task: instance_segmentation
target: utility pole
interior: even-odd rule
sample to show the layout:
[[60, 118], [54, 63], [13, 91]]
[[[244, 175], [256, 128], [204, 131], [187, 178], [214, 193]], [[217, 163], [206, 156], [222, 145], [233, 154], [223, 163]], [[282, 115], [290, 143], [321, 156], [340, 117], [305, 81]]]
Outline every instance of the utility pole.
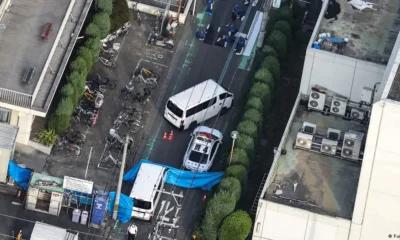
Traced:
[[117, 220], [117, 215], [119, 207], [120, 196], [121, 192], [123, 175], [124, 175], [124, 171], [126, 159], [128, 146], [129, 142], [133, 140], [128, 136], [130, 135], [126, 135], [125, 140], [122, 158], [121, 161], [120, 172], [118, 181], [118, 185], [116, 195], [113, 212], [113, 217], [112, 215], [113, 220]]
[[259, 34], [259, 36], [257, 42], [257, 47], [262, 49], [264, 40], [266, 33], [266, 29], [268, 21], [268, 14], [270, 7], [270, 1], [272, 0], [265, 0], [262, 8], [263, 10], [263, 16], [261, 24], [261, 30]]

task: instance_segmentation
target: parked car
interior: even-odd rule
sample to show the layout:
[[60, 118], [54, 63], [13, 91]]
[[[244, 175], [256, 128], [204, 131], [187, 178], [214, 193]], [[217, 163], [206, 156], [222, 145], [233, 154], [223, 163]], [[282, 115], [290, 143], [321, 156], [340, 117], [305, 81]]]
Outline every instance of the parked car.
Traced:
[[188, 145], [188, 148], [185, 154], [184, 159], [184, 167], [192, 171], [201, 172], [206, 172], [210, 169], [212, 165], [219, 147], [222, 142], [223, 134], [218, 130], [210, 128], [206, 126], [200, 126], [195, 129], [191, 135], [191, 139]]

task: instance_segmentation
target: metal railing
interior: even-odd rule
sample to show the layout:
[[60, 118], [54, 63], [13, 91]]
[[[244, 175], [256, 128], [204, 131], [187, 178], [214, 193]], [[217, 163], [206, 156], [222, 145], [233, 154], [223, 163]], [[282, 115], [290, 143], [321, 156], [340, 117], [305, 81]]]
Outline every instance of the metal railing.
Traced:
[[32, 95], [22, 93], [6, 89], [2, 88], [0, 88], [0, 101], [3, 102], [22, 107], [26, 108], [30, 108], [31, 107], [32, 99]]

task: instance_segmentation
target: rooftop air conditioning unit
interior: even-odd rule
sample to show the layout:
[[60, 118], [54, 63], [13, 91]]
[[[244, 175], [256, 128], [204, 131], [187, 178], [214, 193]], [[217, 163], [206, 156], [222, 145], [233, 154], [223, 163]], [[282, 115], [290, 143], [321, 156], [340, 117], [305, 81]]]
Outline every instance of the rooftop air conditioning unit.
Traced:
[[351, 118], [360, 120], [364, 120], [365, 115], [365, 111], [361, 109], [356, 108], [352, 108], [350, 114]]
[[296, 140], [295, 146], [302, 148], [308, 149], [312, 149], [311, 148], [312, 143], [313, 135], [308, 134], [300, 132], [298, 132]]
[[316, 132], [316, 124], [311, 123], [307, 122], [304, 122], [301, 130], [302, 132], [307, 134], [314, 135]]
[[330, 128], [328, 128], [327, 133], [327, 139], [335, 141], [339, 141], [340, 139], [341, 131], [336, 129]]
[[321, 149], [319, 150], [323, 153], [325, 153], [330, 155], [334, 155], [336, 154], [337, 144], [338, 146], [338, 141], [335, 141], [327, 139], [323, 139], [321, 145]]
[[358, 132], [350, 130], [350, 131], [345, 133], [344, 136], [342, 150], [341, 155], [342, 157], [347, 159], [358, 160], [361, 148], [361, 146], [364, 135], [363, 133]]
[[335, 96], [335, 97], [332, 98], [331, 109], [330, 107], [331, 112], [339, 115], [344, 116], [346, 112], [347, 105], [347, 101], [349, 101], [345, 98], [343, 98]]
[[308, 107], [309, 109], [313, 109], [323, 111], [324, 109], [325, 102], [326, 98], [326, 94], [324, 93], [319, 92], [315, 91], [311, 91], [311, 93], [309, 97]]

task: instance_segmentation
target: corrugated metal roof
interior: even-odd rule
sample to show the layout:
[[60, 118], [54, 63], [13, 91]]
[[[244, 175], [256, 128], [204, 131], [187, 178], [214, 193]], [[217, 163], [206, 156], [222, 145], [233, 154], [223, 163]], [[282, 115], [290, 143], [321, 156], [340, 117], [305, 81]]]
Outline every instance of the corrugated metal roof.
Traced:
[[19, 128], [18, 126], [10, 125], [11, 124], [0, 123], [0, 148], [11, 150], [15, 149], [14, 148], [15, 143]]

